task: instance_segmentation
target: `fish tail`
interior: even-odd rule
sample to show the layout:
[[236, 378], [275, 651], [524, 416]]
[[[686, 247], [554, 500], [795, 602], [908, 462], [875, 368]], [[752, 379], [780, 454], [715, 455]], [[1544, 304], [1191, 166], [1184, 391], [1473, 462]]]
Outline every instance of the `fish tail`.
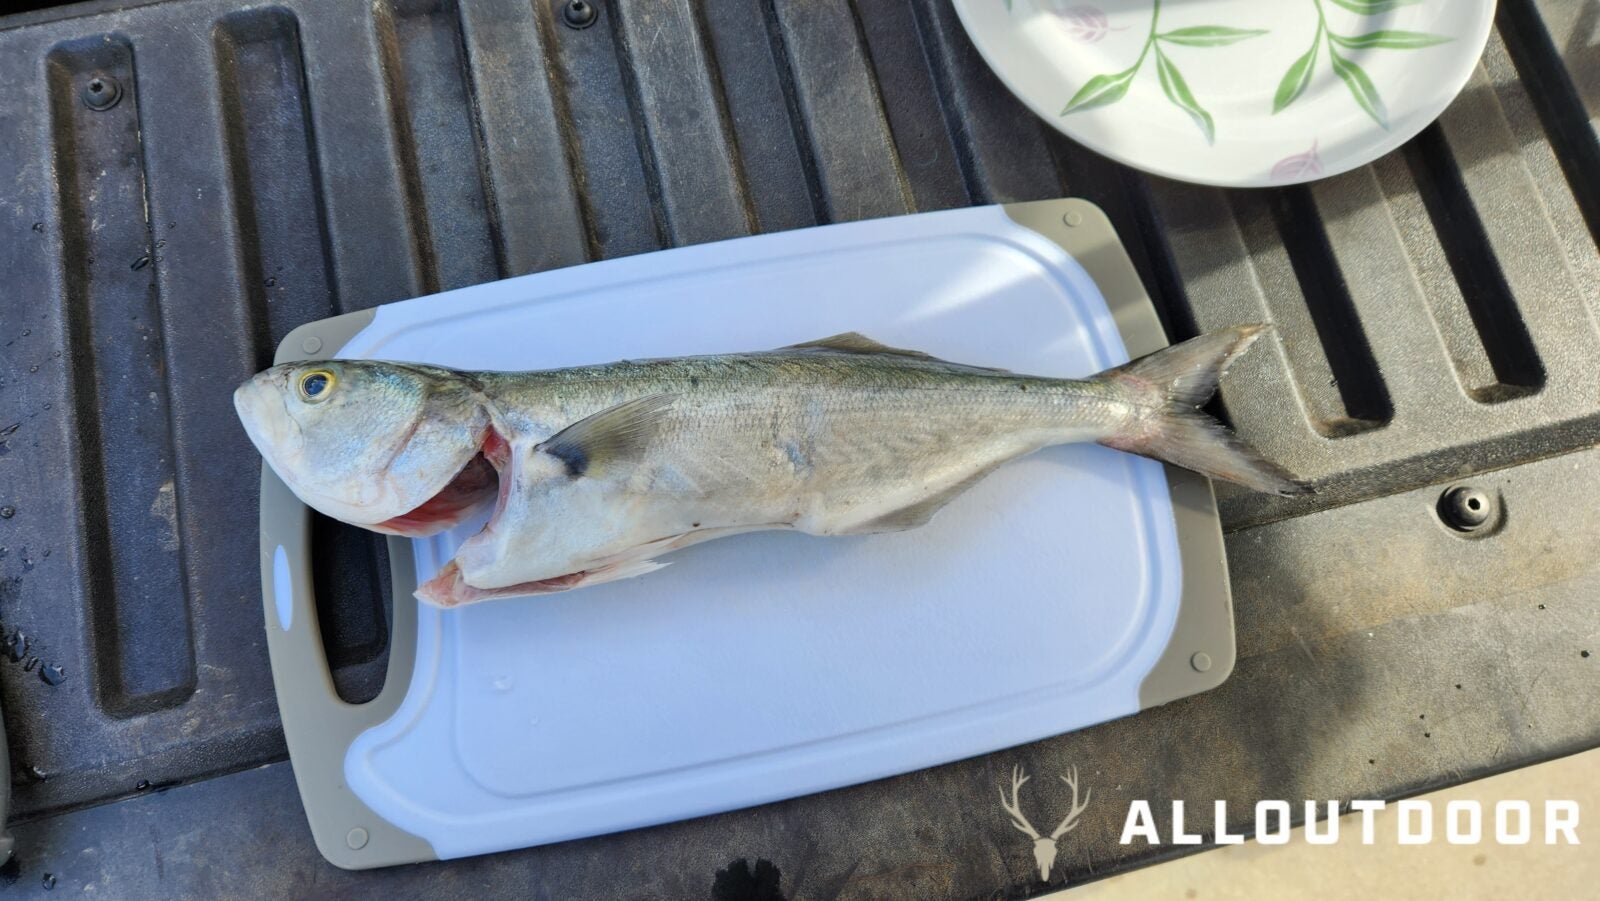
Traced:
[[1290, 496], [1312, 493], [1311, 486], [1270, 461], [1217, 420], [1197, 409], [1213, 395], [1227, 366], [1271, 327], [1263, 324], [1239, 326], [1203, 335], [1097, 375], [1096, 379], [1114, 385], [1138, 409], [1116, 433], [1100, 440], [1101, 444], [1184, 467], [1213, 478], [1237, 483], [1261, 491]]

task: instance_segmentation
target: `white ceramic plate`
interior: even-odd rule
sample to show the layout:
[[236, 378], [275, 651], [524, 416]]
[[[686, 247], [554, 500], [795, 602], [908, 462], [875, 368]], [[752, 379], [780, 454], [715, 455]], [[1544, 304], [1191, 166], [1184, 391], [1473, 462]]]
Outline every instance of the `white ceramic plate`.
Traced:
[[1298, 183], [1352, 169], [1395, 149], [1436, 118], [1466, 83], [1487, 41], [1495, 0], [953, 0], [960, 18], [979, 51], [1010, 89], [1041, 117], [1078, 142], [1132, 167], [1181, 180], [1223, 186], [1265, 186]]

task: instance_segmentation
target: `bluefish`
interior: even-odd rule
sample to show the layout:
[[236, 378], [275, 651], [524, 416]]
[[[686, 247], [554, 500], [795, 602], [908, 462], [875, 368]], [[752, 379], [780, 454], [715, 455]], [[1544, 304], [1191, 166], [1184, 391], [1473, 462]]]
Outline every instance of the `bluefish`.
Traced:
[[446, 608], [487, 599], [561, 591], [640, 575], [661, 567], [661, 555], [701, 541], [753, 530], [792, 529], [816, 535], [844, 535], [913, 529], [1000, 465], [1046, 446], [1091, 441], [1260, 490], [1293, 496], [1311, 490], [1197, 408], [1213, 394], [1222, 373], [1267, 327], [1252, 324], [1207, 334], [1086, 379], [1044, 378], [941, 360], [920, 352], [888, 347], [854, 332], [765, 352], [622, 362], [534, 372], [467, 372], [411, 363], [344, 360], [288, 363], [261, 372], [237, 389], [234, 402], [248, 434], [269, 465], [303, 502], [330, 517], [380, 532], [411, 536], [432, 535], [493, 504], [489, 521], [417, 595]]

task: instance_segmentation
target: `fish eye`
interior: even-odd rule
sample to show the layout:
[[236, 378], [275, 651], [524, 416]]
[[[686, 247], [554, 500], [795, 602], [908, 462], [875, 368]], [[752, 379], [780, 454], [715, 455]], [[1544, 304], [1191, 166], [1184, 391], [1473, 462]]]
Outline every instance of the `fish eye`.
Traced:
[[314, 403], [322, 401], [329, 395], [333, 388], [336, 380], [334, 375], [331, 371], [324, 369], [308, 371], [299, 378], [298, 389], [303, 400]]

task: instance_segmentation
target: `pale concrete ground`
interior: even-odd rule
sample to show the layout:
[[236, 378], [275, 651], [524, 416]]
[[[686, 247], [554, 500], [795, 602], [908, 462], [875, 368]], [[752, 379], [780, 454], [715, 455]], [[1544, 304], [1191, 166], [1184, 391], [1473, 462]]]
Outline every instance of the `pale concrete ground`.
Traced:
[[[1054, 901], [1164, 901], [1235, 901], [1239, 899], [1295, 899], [1402, 898], [1412, 901], [1525, 898], [1556, 899], [1596, 898], [1600, 888], [1600, 748], [1423, 796], [1433, 801], [1435, 840], [1430, 845], [1398, 845], [1396, 811], [1392, 804], [1375, 816], [1375, 845], [1360, 844], [1360, 814], [1341, 819], [1339, 844], [1319, 846], [1306, 844], [1299, 829], [1285, 846], [1266, 846], [1251, 842], [1211, 850], [1047, 896]], [[1485, 841], [1475, 846], [1451, 845], [1444, 840], [1442, 818], [1449, 800], [1479, 800], [1484, 812]], [[1533, 808], [1533, 842], [1523, 846], [1495, 845], [1492, 826], [1495, 801], [1528, 800]], [[1579, 802], [1578, 846], [1543, 844], [1543, 804], [1545, 799], [1571, 799]]]

